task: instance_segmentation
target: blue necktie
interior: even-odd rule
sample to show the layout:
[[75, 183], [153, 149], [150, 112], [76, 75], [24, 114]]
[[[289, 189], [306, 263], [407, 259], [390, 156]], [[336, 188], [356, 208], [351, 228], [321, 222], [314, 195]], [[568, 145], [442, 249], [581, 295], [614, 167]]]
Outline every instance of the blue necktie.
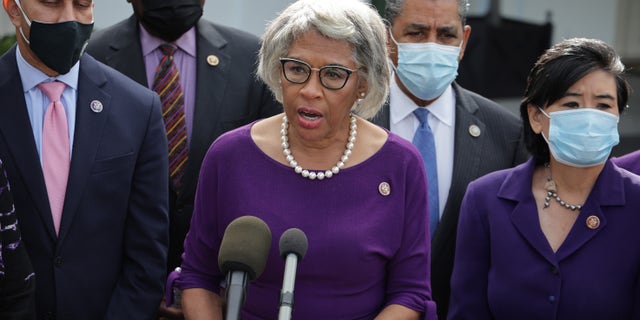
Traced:
[[421, 124], [416, 131], [412, 142], [420, 152], [423, 158], [427, 176], [428, 190], [428, 199], [430, 219], [430, 234], [432, 239], [439, 221], [439, 206], [438, 189], [437, 164], [434, 137], [427, 120], [429, 112], [426, 108], [418, 108], [413, 112]]

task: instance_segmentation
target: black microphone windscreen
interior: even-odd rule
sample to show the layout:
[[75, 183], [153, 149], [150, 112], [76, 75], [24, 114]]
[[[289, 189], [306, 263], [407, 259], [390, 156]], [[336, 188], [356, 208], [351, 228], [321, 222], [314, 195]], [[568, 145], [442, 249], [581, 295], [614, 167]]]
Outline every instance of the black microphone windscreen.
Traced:
[[280, 254], [283, 259], [286, 259], [286, 257], [289, 253], [293, 253], [297, 255], [298, 259], [302, 260], [307, 252], [308, 246], [308, 241], [306, 236], [304, 232], [297, 228], [290, 228], [284, 232], [280, 238], [279, 242], [279, 246]]
[[243, 271], [248, 273], [250, 280], [254, 280], [260, 276], [264, 270], [270, 249], [272, 236], [269, 228], [263, 220], [254, 216], [242, 216], [232, 221], [226, 228], [220, 247], [218, 258], [218, 264], [221, 271], [225, 274], [231, 271]]

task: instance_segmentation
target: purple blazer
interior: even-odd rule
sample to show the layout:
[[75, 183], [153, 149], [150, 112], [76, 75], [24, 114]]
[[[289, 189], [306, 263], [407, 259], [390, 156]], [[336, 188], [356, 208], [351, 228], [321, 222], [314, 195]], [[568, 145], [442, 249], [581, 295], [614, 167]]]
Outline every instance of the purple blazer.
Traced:
[[634, 173], [640, 175], [640, 150], [633, 152], [628, 154], [617, 158], [613, 158], [612, 161], [618, 166]]
[[[470, 184], [462, 204], [460, 215], [455, 262], [452, 280], [452, 292], [448, 319], [640, 319], [640, 177], [619, 168], [609, 161], [605, 165], [568, 236], [557, 252], [553, 252], [540, 228], [535, 201], [531, 190], [534, 162], [530, 160], [516, 168], [494, 172], [478, 179]], [[586, 224], [589, 218], [600, 221], [597, 226], [591, 228]]]

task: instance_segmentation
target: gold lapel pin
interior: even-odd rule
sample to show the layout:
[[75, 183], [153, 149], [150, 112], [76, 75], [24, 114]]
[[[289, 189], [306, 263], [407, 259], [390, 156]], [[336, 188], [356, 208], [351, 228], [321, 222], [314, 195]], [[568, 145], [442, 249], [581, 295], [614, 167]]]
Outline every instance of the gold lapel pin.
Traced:
[[473, 124], [474, 125], [470, 125], [468, 131], [471, 136], [475, 137], [479, 137], [481, 133], [481, 130], [477, 125]]
[[390, 188], [390, 184], [386, 182], [381, 182], [378, 187], [378, 190], [381, 195], [386, 196], [390, 195], [391, 191]]
[[588, 228], [593, 229], [597, 229], [600, 225], [600, 220], [597, 216], [593, 215], [590, 215], [586, 220], [586, 224]]
[[208, 56], [207, 57], [207, 62], [209, 65], [214, 67], [218, 65], [220, 61], [218, 57], [215, 55], [210, 55]]

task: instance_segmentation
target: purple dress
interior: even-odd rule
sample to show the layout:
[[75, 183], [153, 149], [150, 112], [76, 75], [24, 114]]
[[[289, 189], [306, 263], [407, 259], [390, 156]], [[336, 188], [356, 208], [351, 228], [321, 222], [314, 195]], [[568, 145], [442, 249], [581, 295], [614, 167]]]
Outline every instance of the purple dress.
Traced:
[[[320, 181], [307, 179], [263, 153], [251, 139], [250, 124], [227, 133], [214, 142], [204, 160], [200, 176], [191, 228], [186, 238], [181, 275], [177, 285], [182, 288], [203, 288], [217, 293], [225, 280], [217, 265], [218, 250], [226, 227], [235, 218], [247, 215], [257, 216], [266, 222], [272, 233], [271, 248], [264, 273], [248, 286], [246, 302], [242, 314], [243, 319], [277, 319], [284, 267], [284, 261], [279, 257], [278, 242], [282, 232], [296, 226], [306, 233], [309, 244], [307, 254], [298, 265], [295, 286], [295, 306], [292, 315], [294, 319], [373, 319], [387, 304], [399, 304], [423, 313], [426, 319], [435, 319], [435, 304], [431, 299], [429, 276], [429, 257], [428, 216], [425, 173], [420, 155], [410, 143], [390, 133], [382, 149], [361, 164], [342, 170], [332, 178]], [[380, 190], [385, 183], [389, 185], [389, 193]]]

